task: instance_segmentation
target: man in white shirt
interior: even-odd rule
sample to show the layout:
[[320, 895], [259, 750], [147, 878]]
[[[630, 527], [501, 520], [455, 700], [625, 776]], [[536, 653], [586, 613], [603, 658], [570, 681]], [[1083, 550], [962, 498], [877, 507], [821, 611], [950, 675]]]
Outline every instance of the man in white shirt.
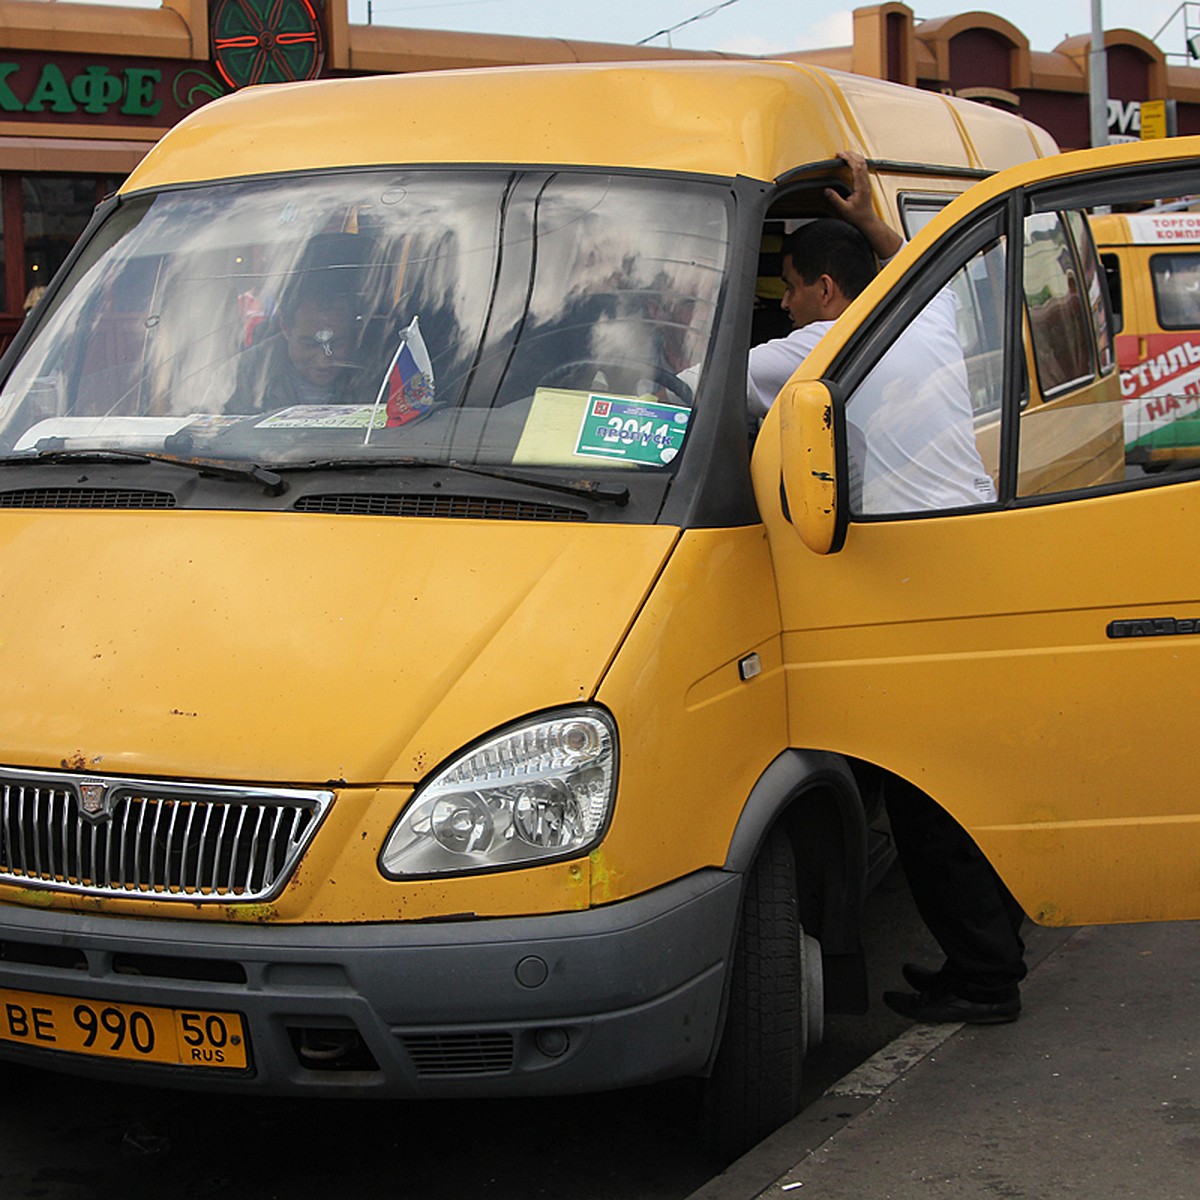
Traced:
[[825, 189], [825, 197], [841, 219], [820, 219], [804, 224], [784, 239], [782, 277], [786, 289], [780, 303], [795, 327], [789, 335], [753, 347], [749, 358], [748, 403], [752, 415], [763, 417], [785, 383], [823, 335], [876, 274], [876, 260], [887, 262], [901, 249], [904, 239], [881, 220], [874, 210], [865, 158], [853, 151], [843, 151], [838, 154], [851, 168], [853, 189], [846, 198], [833, 189]]
[[[855, 510], [867, 514], [955, 508], [992, 502], [996, 495], [976, 447], [966, 368], [957, 332], [955, 294], [946, 287], [914, 318], [848, 400], [846, 412], [852, 476], [852, 500]], [[763, 416], [779, 391], [833, 323], [874, 277], [877, 258], [884, 262], [896, 254], [904, 243], [874, 212], [865, 159], [846, 150], [839, 155], [851, 167], [853, 187], [846, 199], [829, 188], [824, 195], [842, 218], [810, 221], [787, 236], [783, 248], [784, 307], [795, 327], [788, 336], [755, 346], [749, 354], [748, 405], [751, 415]]]

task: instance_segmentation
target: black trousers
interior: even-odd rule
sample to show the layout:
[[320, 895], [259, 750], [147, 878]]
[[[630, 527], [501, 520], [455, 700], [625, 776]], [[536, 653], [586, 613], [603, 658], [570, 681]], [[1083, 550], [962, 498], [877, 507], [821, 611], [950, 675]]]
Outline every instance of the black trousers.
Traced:
[[1019, 933], [1025, 914], [971, 837], [925, 793], [903, 780], [889, 779], [884, 793], [896, 848], [919, 914], [945, 954], [942, 979], [949, 991], [971, 1001], [994, 1003], [1017, 997], [1019, 982], [1025, 977], [1024, 944]]

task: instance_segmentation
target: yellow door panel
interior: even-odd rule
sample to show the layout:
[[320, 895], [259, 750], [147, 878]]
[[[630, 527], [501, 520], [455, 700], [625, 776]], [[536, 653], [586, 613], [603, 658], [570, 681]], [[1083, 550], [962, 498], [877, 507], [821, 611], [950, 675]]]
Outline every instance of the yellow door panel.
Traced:
[[1109, 636], [1110, 623], [1200, 619], [1200, 581], [1185, 556], [1164, 555], [1161, 535], [1184, 512], [1200, 518], [1200, 483], [1179, 487], [1028, 510], [853, 527], [843, 552], [820, 560], [795, 539], [795, 557], [784, 569], [804, 570], [811, 584], [783, 610], [792, 745], [831, 748], [879, 763], [927, 790], [973, 833], [1029, 913], [1047, 924], [1182, 917], [1200, 912], [1200, 799], [1188, 784], [1195, 753], [1183, 722], [1200, 702], [1200, 636]]
[[[1189, 719], [1200, 706], [1200, 579], [1190, 547], [1200, 515], [1200, 471], [1148, 477], [1126, 460], [1110, 308], [1082, 213], [1113, 198], [1141, 207], [1190, 187], [1196, 140], [1157, 151], [1117, 148], [1018, 169], [984, 183], [936, 217], [857, 300], [792, 380], [768, 417], [754, 455], [755, 482], [779, 582], [791, 745], [836, 751], [872, 762], [924, 789], [971, 833], [1032, 917], [1049, 925], [1200, 917], [1200, 808]], [[821, 379], [849, 430], [823, 485], [837, 500], [817, 539], [803, 525], [797, 471], [814, 442], [827, 454], [831, 435], [805, 418], [797, 399]], [[937, 369], [962, 381], [937, 393], [905, 367], [953, 291], [961, 361]], [[946, 482], [971, 474], [973, 453], [987, 474], [976, 495]], [[969, 371], [971, 347], [1001, 357], [983, 376]], [[819, 411], [820, 387], [807, 409]]]

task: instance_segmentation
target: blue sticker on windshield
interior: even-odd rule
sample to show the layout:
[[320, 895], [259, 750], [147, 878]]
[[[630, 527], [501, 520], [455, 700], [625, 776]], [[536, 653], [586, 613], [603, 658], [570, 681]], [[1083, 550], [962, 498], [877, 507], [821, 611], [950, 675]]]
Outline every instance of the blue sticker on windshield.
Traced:
[[690, 409], [642, 398], [635, 399], [601, 394], [590, 394], [574, 451], [575, 455], [657, 465], [669, 464], [681, 448], [691, 413]]

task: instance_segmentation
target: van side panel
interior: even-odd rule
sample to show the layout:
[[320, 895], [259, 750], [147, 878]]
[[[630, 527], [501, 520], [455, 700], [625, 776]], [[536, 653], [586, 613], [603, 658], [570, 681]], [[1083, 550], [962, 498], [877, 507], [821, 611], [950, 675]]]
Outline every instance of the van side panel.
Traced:
[[763, 528], [686, 531], [596, 697], [616, 715], [621, 739], [620, 781], [612, 829], [592, 857], [592, 899], [596, 904], [631, 896], [703, 867], [723, 865], [744, 803], [763, 770], [786, 745], [787, 727], [776, 590]]

